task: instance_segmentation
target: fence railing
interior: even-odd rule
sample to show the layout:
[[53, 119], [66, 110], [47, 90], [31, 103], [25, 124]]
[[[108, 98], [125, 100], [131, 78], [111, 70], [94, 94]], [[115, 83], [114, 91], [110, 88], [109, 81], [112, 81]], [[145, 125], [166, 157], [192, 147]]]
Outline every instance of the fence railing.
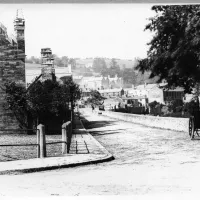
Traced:
[[[60, 153], [64, 154], [69, 153], [70, 149], [72, 134], [72, 125], [71, 121], [67, 121], [69, 122], [64, 123], [61, 128], [62, 128], [62, 141], [50, 142], [47, 143], [46, 141], [45, 126], [41, 124], [37, 126], [37, 129], [24, 129], [19, 131], [30, 131], [28, 130], [34, 131], [36, 132], [37, 142], [34, 144], [0, 144], [0, 147], [26, 146], [37, 146], [37, 158], [43, 158], [47, 157], [47, 153], [46, 146], [50, 144], [55, 144], [62, 143], [62, 152]], [[2, 131], [17, 131], [13, 129], [6, 129], [2, 130], [0, 129]]]

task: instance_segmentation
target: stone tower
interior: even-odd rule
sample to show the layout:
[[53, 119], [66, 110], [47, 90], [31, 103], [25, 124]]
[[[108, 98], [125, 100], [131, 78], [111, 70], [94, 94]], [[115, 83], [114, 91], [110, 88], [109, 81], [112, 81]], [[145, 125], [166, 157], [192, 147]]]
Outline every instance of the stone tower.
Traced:
[[42, 70], [41, 68], [42, 78], [43, 80], [50, 79], [56, 78], [55, 77], [55, 72], [54, 63], [54, 59], [52, 53], [51, 48], [42, 48], [41, 51], [41, 64]]
[[12, 110], [10, 110], [5, 99], [5, 90], [4, 84], [7, 82], [14, 82], [25, 86], [25, 41], [24, 37], [25, 21], [23, 17], [19, 16], [18, 11], [17, 14], [15, 21], [14, 19], [14, 28], [16, 32], [16, 36], [9, 37], [7, 33], [7, 30], [5, 26], [3, 26], [0, 22], [0, 129], [18, 129], [19, 127], [19, 123], [15, 117], [15, 116]]

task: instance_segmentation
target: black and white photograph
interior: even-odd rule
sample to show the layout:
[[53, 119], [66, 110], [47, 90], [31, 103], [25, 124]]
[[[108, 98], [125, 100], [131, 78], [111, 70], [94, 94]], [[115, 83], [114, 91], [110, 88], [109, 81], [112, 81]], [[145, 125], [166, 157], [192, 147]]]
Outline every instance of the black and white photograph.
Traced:
[[38, 198], [63, 197], [98, 197], [143, 196], [147, 197], [173, 195], [189, 195], [200, 194], [200, 55], [200, 3], [172, 3], [154, 2], [138, 3], [108, 1], [103, 3], [99, 2], [88, 2], [84, 3], [71, 1], [67, 3], [45, 2], [0, 3], [0, 198], [7, 197], [23, 198], [28, 197]]

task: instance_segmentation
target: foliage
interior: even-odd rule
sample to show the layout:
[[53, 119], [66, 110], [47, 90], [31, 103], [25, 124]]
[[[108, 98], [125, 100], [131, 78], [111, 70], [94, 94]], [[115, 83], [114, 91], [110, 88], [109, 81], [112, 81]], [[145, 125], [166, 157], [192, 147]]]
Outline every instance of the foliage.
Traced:
[[161, 110], [163, 106], [163, 105], [156, 101], [152, 101], [154, 102], [149, 103], [150, 111], [151, 114], [156, 115], [161, 115]]
[[76, 60], [72, 58], [70, 58], [68, 63], [71, 64], [72, 69], [76, 69]]
[[109, 74], [112, 78], [113, 77], [117, 74], [119, 76], [121, 76], [121, 71], [119, 66], [116, 60], [116, 59], [113, 58], [110, 63]]
[[160, 105], [160, 103], [156, 101], [151, 102], [149, 103], [149, 107], [152, 109], [156, 107], [158, 105]]
[[158, 83], [159, 82], [164, 79], [168, 82], [168, 88], [179, 86], [183, 87], [187, 93], [191, 93], [192, 90], [196, 83], [200, 81], [200, 57], [199, 53], [200, 41], [200, 20], [199, 15], [200, 17], [199, 5], [174, 5], [170, 6], [153, 6], [152, 9], [157, 15], [149, 19], [150, 23], [146, 25], [145, 30], [149, 30], [154, 32], [154, 37], [149, 43], [149, 50], [147, 56], [147, 58], [140, 60], [137, 69], [141, 70], [142, 72], [147, 71], [151, 72], [150, 78], [157, 76], [159, 77]]
[[126, 85], [126, 83], [129, 84], [135, 84], [136, 82], [136, 74], [134, 69], [132, 68], [124, 68], [122, 72], [123, 81]]
[[183, 108], [184, 112], [186, 112], [192, 114], [193, 114], [193, 113], [196, 109], [198, 107], [197, 103], [198, 104], [193, 98], [190, 102], [185, 103]]
[[93, 65], [92, 65], [94, 72], [101, 73], [103, 72], [103, 74], [106, 69], [107, 71], [107, 66], [105, 61], [104, 58], [95, 58], [93, 61]]
[[70, 92], [68, 98], [69, 96], [68, 100], [71, 99], [69, 100], [74, 102], [80, 99], [81, 97], [81, 91], [78, 84], [75, 83], [71, 77], [69, 78], [65, 81], [64, 80], [64, 85], [68, 90]]
[[28, 91], [24, 87], [13, 82], [5, 83], [6, 93], [6, 99], [8, 103], [9, 107], [13, 112], [18, 120], [21, 126], [28, 129], [28, 124], [31, 119], [35, 122], [39, 120], [39, 122], [45, 122], [46, 119], [50, 117], [56, 117], [65, 120], [67, 116], [67, 112], [69, 112], [67, 104], [71, 101], [75, 101], [80, 99], [81, 93], [78, 85], [73, 82], [71, 78], [64, 83], [66, 84], [61, 84], [57, 81], [53, 80], [38, 81], [34, 83]]
[[[61, 67], [67, 67], [68, 64], [71, 64], [73, 69], [74, 67], [75, 69], [75, 59], [71, 58], [69, 58], [66, 56], [64, 56], [60, 57], [55, 54], [53, 54], [54, 60], [54, 64]], [[39, 64], [41, 63], [40, 58], [39, 58], [32, 56], [29, 58], [26, 57], [26, 58], [25, 62], [28, 63], [34, 63]]]
[[18, 85], [14, 82], [9, 82], [5, 83], [5, 89], [6, 95], [5, 97], [8, 104], [8, 108], [5, 109], [11, 109], [16, 118], [19, 122], [22, 127], [26, 127], [27, 129], [27, 121], [26, 119], [28, 111], [29, 113], [28, 105], [26, 99], [26, 90], [23, 86], [19, 85]]
[[177, 112], [181, 112], [182, 111], [183, 103], [181, 100], [173, 100], [171, 101], [170, 101], [168, 106], [170, 113], [172, 110], [173, 113]]
[[87, 99], [87, 103], [98, 106], [98, 105], [102, 105], [104, 102], [104, 100], [105, 98], [101, 96], [101, 94], [96, 90], [91, 90], [91, 96]]

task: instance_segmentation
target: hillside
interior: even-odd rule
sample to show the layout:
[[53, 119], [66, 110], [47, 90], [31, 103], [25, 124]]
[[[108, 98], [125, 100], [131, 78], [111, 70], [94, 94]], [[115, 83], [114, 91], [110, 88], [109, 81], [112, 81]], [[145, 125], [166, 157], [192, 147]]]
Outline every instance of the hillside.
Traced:
[[[91, 58], [88, 58], [84, 59], [76, 59], [77, 66], [76, 69], [72, 69], [74, 75], [77, 76], [83, 75], [84, 76], [95, 76], [99, 75], [100, 77], [100, 74], [96, 73], [90, 68], [88, 67], [92, 67], [93, 61], [95, 59]], [[136, 76], [136, 80], [134, 81], [134, 85], [138, 85], [146, 83], [157, 83], [155, 82], [159, 79], [156, 77], [150, 80], [149, 77], [150, 73], [149, 72], [145, 72], [143, 75], [142, 73], [135, 70]], [[34, 64], [26, 63], [26, 74], [29, 73], [27, 80], [28, 79], [33, 79], [33, 77], [35, 74], [40, 74], [41, 72], [41, 65], [39, 64]], [[134, 60], [116, 59], [117, 62], [121, 69], [121, 70], [125, 68], [132, 68], [136, 66], [137, 62], [138, 61]], [[110, 66], [111, 59], [105, 58], [105, 61], [108, 67]], [[32, 75], [33, 74], [34, 74], [33, 76]]]
[[[120, 67], [120, 69], [127, 68], [132, 68], [136, 66], [137, 62], [136, 58], [135, 60], [118, 59], [116, 59], [116, 60], [117, 62]], [[76, 64], [81, 65], [85, 65], [85, 67], [92, 67], [93, 62], [94, 58], [87, 58], [85, 59], [76, 59]], [[104, 58], [108, 68], [110, 67], [110, 65], [111, 59], [109, 58]]]
[[[130, 60], [120, 59], [116, 59], [117, 62], [120, 67], [120, 69], [127, 68], [132, 68], [136, 66], [137, 65], [137, 61], [135, 60]], [[107, 66], [107, 67], [111, 67], [110, 66], [111, 59], [105, 59]]]

